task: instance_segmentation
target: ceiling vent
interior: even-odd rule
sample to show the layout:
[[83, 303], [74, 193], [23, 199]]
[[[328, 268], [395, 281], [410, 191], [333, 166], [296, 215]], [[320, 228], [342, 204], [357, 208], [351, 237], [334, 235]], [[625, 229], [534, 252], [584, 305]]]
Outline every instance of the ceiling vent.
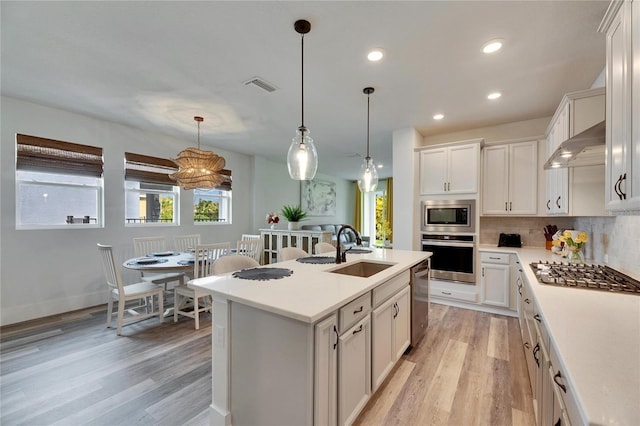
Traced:
[[260, 77], [252, 77], [252, 78], [244, 82], [245, 85], [249, 85], [252, 84], [268, 92], [274, 92], [278, 88]]

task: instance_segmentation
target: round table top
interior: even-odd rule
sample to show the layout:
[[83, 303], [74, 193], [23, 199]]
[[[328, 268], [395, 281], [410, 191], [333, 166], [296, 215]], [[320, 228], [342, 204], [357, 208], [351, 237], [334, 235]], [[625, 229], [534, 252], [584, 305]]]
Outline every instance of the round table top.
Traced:
[[132, 258], [125, 261], [123, 264], [125, 268], [137, 270], [148, 270], [146, 271], [156, 270], [160, 271], [165, 270], [186, 270], [193, 269], [193, 262], [189, 263], [189, 261], [193, 261], [194, 257], [192, 252], [184, 252], [164, 251], [166, 252], [151, 253], [145, 256]]

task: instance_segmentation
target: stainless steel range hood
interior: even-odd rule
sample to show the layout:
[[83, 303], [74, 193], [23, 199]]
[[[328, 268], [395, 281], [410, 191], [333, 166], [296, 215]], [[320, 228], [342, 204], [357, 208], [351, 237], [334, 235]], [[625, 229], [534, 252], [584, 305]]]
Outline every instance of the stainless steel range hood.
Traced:
[[605, 163], [605, 138], [606, 122], [602, 121], [567, 140], [561, 143], [544, 165], [545, 170], [553, 168], [562, 168], [600, 165]]

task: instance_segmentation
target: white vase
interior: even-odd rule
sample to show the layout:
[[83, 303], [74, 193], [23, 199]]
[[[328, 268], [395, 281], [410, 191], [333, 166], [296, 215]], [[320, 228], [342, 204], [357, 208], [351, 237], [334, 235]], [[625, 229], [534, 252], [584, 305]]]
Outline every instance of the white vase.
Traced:
[[299, 230], [300, 228], [299, 222], [289, 222], [288, 225], [288, 230]]
[[276, 223], [275, 225], [274, 223], [270, 225], [270, 229], [273, 230], [276, 228]]

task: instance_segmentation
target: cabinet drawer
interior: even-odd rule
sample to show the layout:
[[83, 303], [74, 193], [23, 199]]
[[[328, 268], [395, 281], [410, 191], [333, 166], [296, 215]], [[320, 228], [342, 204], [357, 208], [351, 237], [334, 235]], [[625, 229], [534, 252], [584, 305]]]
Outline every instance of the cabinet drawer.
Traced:
[[396, 276], [392, 278], [383, 284], [377, 287], [373, 291], [373, 308], [378, 306], [390, 297], [402, 289], [406, 285], [410, 282], [410, 274], [409, 269]]
[[340, 333], [342, 333], [361, 319], [369, 314], [371, 307], [371, 293], [368, 292], [361, 296], [339, 309], [339, 315]]
[[431, 289], [430, 294], [435, 297], [454, 299], [463, 301], [472, 302], [477, 302], [477, 294], [476, 292], [456, 290], [451, 289], [439, 288], [432, 286]]
[[482, 252], [481, 252], [481, 263], [487, 263], [506, 264], [510, 264], [510, 255], [507, 253]]

